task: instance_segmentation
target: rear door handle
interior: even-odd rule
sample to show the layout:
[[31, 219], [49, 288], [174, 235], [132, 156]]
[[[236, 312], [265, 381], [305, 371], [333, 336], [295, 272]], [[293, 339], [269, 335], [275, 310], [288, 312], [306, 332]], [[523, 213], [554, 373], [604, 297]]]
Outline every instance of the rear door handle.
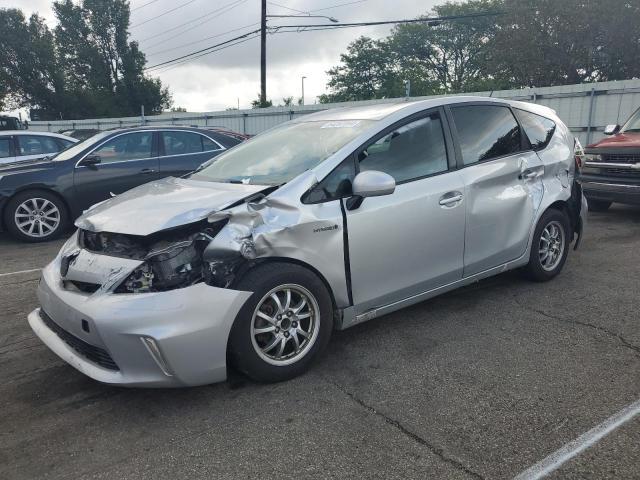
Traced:
[[150, 174], [155, 173], [155, 170], [151, 168], [145, 168], [140, 171], [141, 174]]
[[455, 204], [459, 202], [463, 199], [463, 195], [459, 192], [449, 192], [441, 197], [438, 203], [442, 206], [450, 206]]
[[528, 180], [536, 178], [541, 175], [541, 171], [537, 169], [533, 169], [529, 168], [522, 171], [519, 175], [519, 179], [523, 180], [524, 179]]

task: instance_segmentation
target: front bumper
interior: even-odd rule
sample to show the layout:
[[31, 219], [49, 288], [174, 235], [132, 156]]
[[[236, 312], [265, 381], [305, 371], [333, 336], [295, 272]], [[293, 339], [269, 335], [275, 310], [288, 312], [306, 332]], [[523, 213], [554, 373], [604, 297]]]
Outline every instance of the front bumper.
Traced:
[[640, 182], [635, 178], [625, 181], [625, 179], [618, 177], [613, 178], [594, 175], [582, 175], [581, 180], [585, 196], [589, 199], [599, 200], [637, 205], [640, 204]]
[[[101, 289], [92, 294], [66, 288], [60, 275], [61, 256], [44, 268], [38, 290], [38, 298], [42, 307], [29, 314], [29, 324], [38, 337], [61, 358], [81, 372], [100, 382], [124, 386], [165, 387], [194, 386], [226, 380], [226, 350], [230, 329], [240, 309], [252, 293], [211, 287], [203, 283], [172, 291], [138, 294], [116, 294]], [[95, 254], [94, 263], [116, 263], [120, 260]], [[126, 269], [115, 268], [119, 276], [127, 276], [131, 265]]]

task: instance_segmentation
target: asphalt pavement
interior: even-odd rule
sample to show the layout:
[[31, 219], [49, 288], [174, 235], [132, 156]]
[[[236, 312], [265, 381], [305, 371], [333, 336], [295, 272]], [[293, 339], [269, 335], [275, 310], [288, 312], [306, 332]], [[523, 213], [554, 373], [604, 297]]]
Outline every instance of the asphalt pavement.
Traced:
[[[571, 252], [562, 275], [544, 285], [527, 281], [513, 271], [335, 334], [326, 353], [306, 375], [285, 383], [266, 385], [255, 383], [234, 372], [226, 383], [180, 390], [137, 390], [105, 386], [85, 377], [50, 352], [30, 330], [25, 316], [38, 305], [35, 294], [40, 268], [51, 259], [63, 241], [37, 245], [20, 244], [0, 234], [0, 479], [64, 478], [149, 479], [212, 478], [359, 478], [510, 479], [640, 398], [640, 208], [616, 206], [606, 213], [593, 213], [581, 249]], [[640, 471], [640, 415], [565, 464], [550, 477], [562, 479], [639, 479]]]

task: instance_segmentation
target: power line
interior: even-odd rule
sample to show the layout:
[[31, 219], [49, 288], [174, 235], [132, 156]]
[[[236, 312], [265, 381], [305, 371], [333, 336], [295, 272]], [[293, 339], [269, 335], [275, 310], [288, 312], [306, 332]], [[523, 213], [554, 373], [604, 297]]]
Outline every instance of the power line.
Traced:
[[137, 7], [131, 9], [130, 11], [134, 11], [140, 9], [149, 5], [155, 3], [160, 0], [152, 0], [148, 2]]
[[179, 66], [184, 63], [186, 63], [206, 55], [213, 53], [244, 43], [248, 41], [259, 37], [258, 33], [254, 34], [254, 35], [225, 46], [203, 53], [194, 57], [183, 60], [175, 63], [166, 67], [160, 69], [153, 72], [155, 74], [163, 73]]
[[[162, 36], [168, 33], [176, 30], [182, 27], [192, 23], [200, 21], [216, 13], [229, 7], [234, 7], [247, 0], [233, 0], [233, 1], [196, 18], [182, 23], [172, 28], [166, 29], [159, 33], [139, 40], [140, 43]], [[166, 39], [151, 45], [150, 47], [163, 43]]]
[[204, 52], [230, 43], [240, 39], [246, 38], [250, 35], [255, 33], [260, 32], [260, 28], [255, 30], [251, 31], [244, 34], [225, 41], [188, 54], [183, 55], [170, 60], [165, 61], [149, 67], [146, 67], [145, 70], [149, 70], [181, 60]]
[[[247, 1], [248, 0], [239, 0], [233, 4], [229, 4], [214, 12], [209, 12], [211, 13], [205, 16], [208, 18], [202, 19], [197, 20], [203, 20], [193, 25], [186, 30], [178, 32], [171, 36], [149, 45], [144, 48], [152, 48], [167, 42], [175, 38], [182, 36], [188, 30], [192, 30], [208, 22], [213, 19], [218, 17], [228, 12], [238, 6]], [[217, 12], [217, 14], [212, 16], [210, 14]]]
[[268, 3], [271, 5], [282, 8], [288, 10], [298, 13], [306, 14], [310, 14], [312, 12], [299, 10], [279, 4], [274, 2], [269, 1]]
[[273, 32], [281, 31], [284, 28], [294, 28], [299, 30], [290, 30], [293, 31], [312, 31], [315, 29], [322, 30], [344, 28], [398, 24], [425, 23], [448, 21], [491, 16], [503, 15], [505, 12], [480, 12], [482, 13], [436, 17], [429, 17], [416, 19], [366, 22], [327, 24], [295, 25], [286, 25], [270, 27]]
[[160, 14], [150, 18], [142, 22], [133, 25], [129, 28], [134, 28], [145, 24], [151, 22], [151, 21], [166, 15], [184, 7], [190, 4], [195, 2], [197, 0], [188, 0], [187, 2], [183, 3], [172, 9], [166, 11]]
[[254, 22], [254, 23], [243, 26], [226, 31], [218, 34], [203, 38], [199, 40], [194, 41], [179, 45], [175, 47], [153, 52], [145, 52], [145, 55], [156, 55], [179, 49], [188, 46], [203, 42], [204, 41], [223, 36], [229, 33], [235, 32], [247, 28], [252, 27], [259, 24], [259, 22]]
[[331, 9], [336, 8], [352, 5], [365, 2], [369, 0], [358, 0], [356, 1], [349, 2], [347, 3], [343, 3], [335, 5], [314, 10], [311, 11], [313, 12], [317, 12]]

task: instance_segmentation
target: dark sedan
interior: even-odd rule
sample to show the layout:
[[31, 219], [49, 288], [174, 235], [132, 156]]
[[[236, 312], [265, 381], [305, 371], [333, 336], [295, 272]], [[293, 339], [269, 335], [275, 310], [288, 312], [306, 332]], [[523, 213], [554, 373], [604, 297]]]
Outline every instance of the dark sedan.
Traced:
[[187, 127], [140, 127], [127, 129], [105, 131], [75, 145], [52, 158], [0, 168], [0, 230], [5, 230], [18, 239], [30, 242], [39, 242], [54, 238], [65, 230], [75, 218], [92, 205], [144, 183], [170, 176], [181, 176], [196, 169], [203, 163], [241, 142], [241, 138], [223, 131], [216, 131]]

